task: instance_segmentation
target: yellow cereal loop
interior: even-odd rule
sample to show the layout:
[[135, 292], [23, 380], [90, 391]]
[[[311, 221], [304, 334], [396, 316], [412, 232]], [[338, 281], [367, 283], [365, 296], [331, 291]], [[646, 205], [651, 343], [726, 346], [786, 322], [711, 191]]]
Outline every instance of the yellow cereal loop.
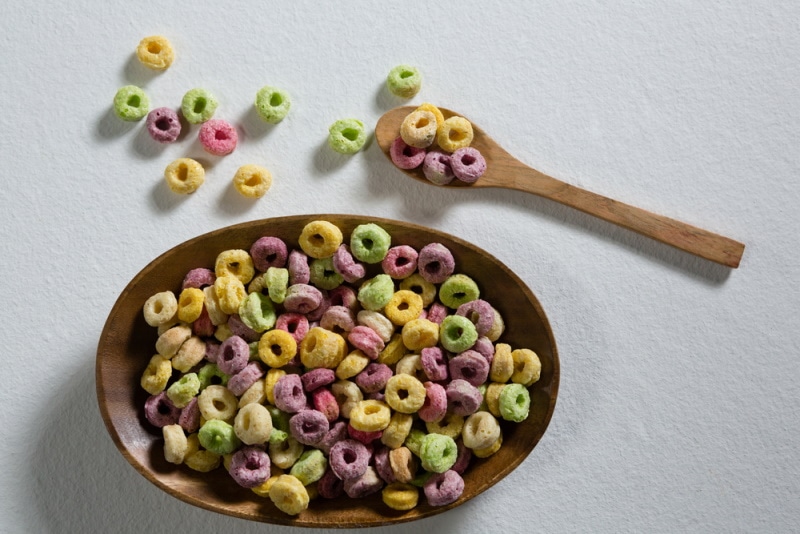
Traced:
[[218, 341], [222, 342], [224, 341], [233, 335], [233, 333], [227, 323], [218, 326], [214, 332], [214, 336]]
[[162, 427], [162, 433], [164, 440], [164, 450], [165, 460], [170, 463], [177, 464], [182, 464], [188, 449], [188, 441], [183, 429], [179, 424], [172, 424]]
[[411, 430], [414, 419], [413, 415], [398, 412], [394, 412], [391, 417], [390, 423], [383, 432], [381, 438], [381, 442], [389, 448], [395, 449], [402, 446]]
[[218, 279], [220, 277], [232, 276], [236, 278], [243, 284], [249, 283], [252, 279], [255, 273], [253, 261], [250, 255], [247, 251], [240, 249], [232, 249], [221, 252], [217, 257], [215, 263], [215, 273]]
[[168, 359], [173, 357], [178, 351], [183, 343], [191, 336], [192, 332], [190, 327], [186, 325], [176, 325], [160, 334], [156, 342], [156, 352]]
[[197, 336], [192, 336], [182, 344], [177, 353], [171, 360], [172, 367], [182, 372], [186, 373], [193, 367], [202, 361], [205, 355], [206, 349], [206, 345], [204, 341]]
[[514, 371], [510, 378], [512, 382], [518, 383], [528, 387], [539, 380], [541, 373], [541, 364], [540, 360], [535, 352], [529, 349], [515, 349], [511, 354], [513, 361]]
[[357, 349], [348, 354], [340, 363], [336, 368], [335, 373], [336, 377], [340, 380], [345, 380], [355, 376], [367, 367], [370, 361], [370, 360], [361, 350]]
[[205, 295], [204, 303], [210, 320], [214, 326], [219, 326], [225, 324], [228, 319], [228, 315], [222, 311], [216, 292], [214, 285], [210, 286], [203, 287], [204, 297]]
[[413, 273], [413, 274], [399, 282], [399, 290], [409, 290], [419, 295], [422, 299], [424, 307], [428, 307], [434, 300], [437, 294], [437, 289], [435, 285], [427, 281], [418, 273]]
[[217, 277], [214, 284], [214, 289], [222, 312], [228, 315], [238, 313], [239, 307], [242, 301], [247, 295], [242, 281], [235, 276], [229, 275]]
[[283, 470], [274, 466], [271, 466], [271, 475], [268, 479], [258, 486], [251, 488], [253, 492], [262, 497], [269, 497], [269, 491], [273, 483], [277, 480], [280, 475], [284, 474]]
[[363, 400], [363, 393], [355, 382], [345, 380], [341, 380], [332, 384], [331, 390], [340, 408], [340, 415], [345, 418], [349, 418], [353, 407], [359, 402]]
[[503, 319], [501, 315], [497, 310], [493, 308], [494, 317], [494, 321], [489, 331], [485, 334], [488, 339], [493, 342], [496, 342], [505, 330], [505, 324]]
[[198, 397], [198, 407], [203, 418], [207, 420], [219, 419], [224, 421], [233, 418], [237, 411], [238, 407], [238, 400], [234, 394], [225, 387], [220, 385], [210, 385], [203, 390]]
[[265, 393], [267, 400], [271, 405], [275, 405], [274, 392], [275, 385], [280, 378], [286, 375], [285, 371], [281, 369], [271, 369], [267, 371], [266, 376], [264, 380], [265, 384]]
[[389, 320], [395, 325], [402, 326], [414, 319], [418, 318], [423, 309], [422, 297], [410, 290], [397, 290], [384, 308], [384, 313]]
[[286, 331], [279, 329], [274, 329], [266, 332], [262, 335], [258, 343], [258, 356], [265, 364], [273, 368], [279, 368], [288, 364], [297, 353], [298, 347], [294, 337]]
[[189, 158], [178, 158], [165, 167], [164, 178], [170, 190], [179, 194], [190, 194], [194, 192], [204, 183], [205, 175], [205, 171], [202, 165], [196, 160]]
[[147, 67], [156, 70], [164, 70], [168, 68], [174, 60], [174, 50], [170, 42], [166, 37], [158, 35], [144, 37], [139, 43], [136, 50], [136, 54], [139, 61]]
[[496, 417], [501, 417], [499, 406], [499, 399], [502, 391], [506, 384], [494, 382], [487, 386], [484, 398], [488, 409], [491, 414]]
[[385, 401], [391, 408], [398, 412], [409, 414], [415, 413], [423, 406], [426, 396], [426, 391], [423, 385], [419, 380], [412, 376], [407, 374], [393, 375], [388, 381], [385, 387]]
[[469, 146], [473, 139], [473, 131], [471, 123], [465, 118], [458, 116], [454, 116], [445, 120], [440, 131], [437, 133], [437, 141], [441, 149], [447, 152], [453, 152], [458, 149]]
[[172, 374], [172, 365], [170, 360], [158, 354], [152, 356], [141, 378], [140, 383], [143, 389], [152, 395], [156, 395], [164, 390]]
[[198, 319], [202, 313], [205, 296], [204, 292], [200, 289], [196, 288], [187, 288], [182, 290], [178, 299], [178, 306], [177, 315], [179, 320], [187, 323], [191, 323]]
[[253, 164], [248, 164], [240, 167], [234, 175], [233, 182], [235, 189], [242, 195], [249, 198], [261, 198], [270, 188], [272, 184], [272, 176], [269, 170], [264, 167]]
[[451, 413], [448, 413], [443, 419], [437, 422], [426, 422], [426, 428], [429, 433], [442, 434], [450, 437], [456, 439], [462, 432], [465, 420], [463, 416]]
[[402, 335], [399, 333], [395, 333], [378, 356], [378, 362], [391, 366], [396, 364], [400, 359], [408, 353], [408, 350], [403, 342]]
[[375, 432], [383, 430], [390, 425], [391, 417], [391, 411], [388, 405], [384, 402], [377, 400], [363, 400], [356, 403], [350, 411], [350, 424], [357, 430], [367, 432]]
[[192, 469], [199, 472], [209, 472], [219, 467], [221, 460], [220, 456], [208, 450], [200, 449], [198, 434], [194, 433], [187, 437], [187, 451], [185, 455], [183, 463]]
[[299, 238], [299, 244], [302, 250], [310, 257], [317, 259], [331, 257], [343, 242], [343, 236], [341, 231], [337, 226], [327, 221], [317, 220], [309, 223], [304, 227]]
[[502, 432], [500, 436], [491, 446], [484, 449], [473, 449], [473, 455], [478, 458], [486, 458], [492, 455], [498, 451], [502, 445], [503, 441]]
[[171, 291], [163, 291], [155, 294], [148, 298], [145, 303], [143, 309], [144, 318], [149, 326], [157, 327], [166, 323], [173, 319], [177, 312], [177, 300]]
[[404, 511], [411, 510], [417, 506], [419, 498], [419, 492], [418, 488], [408, 483], [395, 482], [383, 488], [382, 493], [382, 500], [388, 507], [395, 510]]
[[340, 334], [320, 327], [313, 327], [308, 332], [301, 342], [299, 348], [300, 358], [303, 365], [308, 368], [318, 368], [322, 367], [331, 369], [335, 369], [345, 357], [347, 349], [347, 345], [345, 340]]
[[422, 318], [418, 318], [410, 321], [405, 324], [402, 329], [402, 337], [403, 343], [410, 351], [420, 351], [424, 348], [436, 346], [439, 340], [440, 329], [439, 325], [429, 320]]
[[287, 514], [292, 515], [296, 515], [308, 508], [309, 500], [309, 496], [305, 487], [299, 479], [291, 475], [284, 474], [279, 476], [271, 486], [269, 493], [269, 497], [278, 509]]
[[511, 348], [508, 344], [502, 343], [495, 344], [495, 352], [490, 369], [489, 377], [491, 381], [501, 383], [508, 382], [514, 372], [514, 362]]
[[426, 102], [417, 107], [417, 111], [427, 111], [433, 114], [435, 118], [437, 125], [437, 134], [441, 129], [445, 120], [443, 114], [439, 108], [432, 104]]

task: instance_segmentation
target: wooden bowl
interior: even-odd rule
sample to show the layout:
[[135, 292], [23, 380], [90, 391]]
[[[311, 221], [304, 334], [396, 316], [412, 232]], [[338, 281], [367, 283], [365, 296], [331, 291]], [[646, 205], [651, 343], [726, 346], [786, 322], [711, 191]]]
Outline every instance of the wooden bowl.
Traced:
[[[317, 214], [260, 220], [227, 227], [196, 237], [163, 253], [134, 277], [120, 295], [109, 315], [99, 341], [96, 362], [96, 387], [100, 411], [111, 437], [122, 454], [140, 474], [169, 494], [193, 505], [219, 513], [262, 522], [308, 527], [354, 528], [406, 522], [440, 513], [460, 505], [496, 484], [520, 464], [534, 448], [544, 433], [554, 411], [559, 381], [559, 362], [554, 338], [543, 309], [529, 288], [509, 269], [490, 254], [463, 240], [436, 230], [408, 223], [379, 218], [344, 215]], [[139, 385], [140, 377], [155, 349], [156, 330], [145, 323], [142, 312], [144, 301], [156, 292], [171, 290], [178, 294], [185, 273], [196, 267], [213, 267], [217, 253], [227, 249], [241, 248], [247, 250], [254, 241], [265, 235], [281, 237], [290, 248], [297, 248], [297, 238], [308, 221], [327, 219], [341, 228], [346, 238], [357, 225], [373, 221], [391, 233], [393, 244], [408, 244], [418, 249], [431, 242], [439, 242], [451, 249], [456, 261], [456, 271], [469, 275], [479, 284], [482, 296], [496, 307], [506, 321], [506, 330], [501, 340], [515, 348], [530, 348], [537, 353], [542, 363], [541, 379], [530, 388], [532, 405], [529, 417], [520, 424], [503, 423], [504, 444], [497, 453], [486, 459], [474, 459], [464, 475], [465, 489], [460, 499], [448, 506], [430, 507], [421, 494], [419, 507], [407, 512], [393, 511], [383, 504], [379, 493], [365, 499], [314, 499], [306, 511], [294, 517], [279, 511], [269, 500], [237, 485], [222, 468], [204, 474], [164, 461], [162, 432], [145, 421], [143, 406], [148, 395]]]

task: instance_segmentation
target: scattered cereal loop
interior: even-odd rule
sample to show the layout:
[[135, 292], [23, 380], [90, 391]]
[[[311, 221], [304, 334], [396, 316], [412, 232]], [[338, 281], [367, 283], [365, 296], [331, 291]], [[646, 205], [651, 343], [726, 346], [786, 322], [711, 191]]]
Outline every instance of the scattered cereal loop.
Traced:
[[277, 124], [287, 116], [291, 106], [291, 99], [287, 92], [278, 88], [271, 86], [264, 86], [257, 92], [255, 102], [255, 107], [260, 118], [266, 122], [272, 124]]
[[147, 67], [156, 70], [165, 70], [171, 65], [174, 60], [175, 55], [174, 50], [169, 40], [165, 37], [158, 35], [144, 37], [137, 46], [136, 53], [138, 60]]
[[189, 194], [194, 192], [204, 183], [205, 177], [205, 171], [202, 165], [198, 162], [190, 158], [179, 158], [168, 165], [164, 172], [164, 178], [170, 190], [179, 194]]
[[250, 198], [262, 198], [270, 188], [272, 184], [272, 176], [269, 170], [262, 166], [251, 164], [240, 166], [233, 178], [233, 184], [235, 188], [242, 196]]
[[121, 119], [127, 121], [138, 121], [145, 117], [148, 113], [150, 105], [150, 101], [143, 89], [133, 85], [128, 85], [119, 89], [115, 95], [113, 102], [115, 114]]
[[330, 126], [328, 140], [329, 146], [335, 151], [339, 153], [349, 155], [360, 151], [366, 142], [367, 136], [364, 123], [358, 119], [349, 118], [337, 120]]
[[404, 98], [411, 98], [417, 94], [421, 87], [422, 78], [419, 70], [415, 67], [406, 64], [402, 64], [393, 68], [389, 73], [387, 77], [387, 86], [390, 92], [395, 95]]

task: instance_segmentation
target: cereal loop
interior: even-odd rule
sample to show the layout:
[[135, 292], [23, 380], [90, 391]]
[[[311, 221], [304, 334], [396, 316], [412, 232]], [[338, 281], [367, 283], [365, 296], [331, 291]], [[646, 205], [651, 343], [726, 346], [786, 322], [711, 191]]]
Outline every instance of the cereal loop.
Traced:
[[390, 92], [395, 95], [404, 98], [411, 98], [417, 94], [421, 87], [421, 73], [416, 67], [405, 64], [402, 64], [392, 68], [387, 76], [387, 86]]
[[177, 315], [179, 320], [186, 323], [192, 323], [200, 317], [203, 307], [205, 296], [202, 290], [195, 288], [187, 288], [182, 290], [178, 299], [178, 306]]
[[155, 327], [162, 325], [170, 321], [176, 315], [178, 306], [177, 300], [174, 294], [170, 291], [163, 291], [155, 294], [148, 298], [143, 307], [144, 318], [148, 325]]
[[324, 368], [335, 369], [345, 357], [347, 348], [344, 338], [338, 334], [320, 327], [312, 327], [299, 345], [299, 350], [300, 357], [302, 364], [308, 368], [326, 367]]
[[541, 374], [541, 364], [540, 360], [535, 352], [529, 349], [515, 349], [511, 354], [513, 360], [514, 372], [511, 376], [511, 381], [527, 387], [538, 381]]
[[167, 462], [175, 464], [182, 464], [188, 450], [188, 442], [183, 429], [180, 425], [176, 424], [162, 426], [162, 433], [164, 440], [164, 455]]
[[279, 476], [271, 486], [269, 492], [270, 499], [278, 509], [287, 514], [292, 515], [296, 515], [308, 508], [309, 500], [309, 496], [305, 487], [299, 479], [291, 475], [284, 474]]
[[458, 116], [454, 116], [445, 120], [440, 131], [438, 132], [437, 139], [438, 144], [441, 149], [447, 152], [453, 152], [460, 148], [469, 146], [472, 142], [473, 138], [473, 129], [471, 124], [467, 119]]
[[401, 511], [411, 510], [417, 506], [419, 497], [419, 492], [418, 488], [410, 484], [398, 482], [395, 482], [386, 486], [382, 491], [382, 500], [390, 509]]
[[384, 313], [395, 325], [402, 326], [414, 319], [418, 318], [423, 309], [422, 297], [410, 290], [398, 290], [392, 297], [384, 308]]
[[144, 91], [139, 87], [132, 85], [128, 85], [120, 88], [115, 95], [114, 100], [114, 113], [121, 119], [125, 121], [139, 121], [148, 114], [150, 103], [149, 99]]
[[402, 446], [411, 430], [414, 419], [412, 415], [398, 412], [394, 412], [391, 417], [389, 425], [384, 430], [381, 438], [381, 442], [388, 447], [394, 449]]
[[426, 391], [422, 383], [413, 376], [405, 374], [392, 376], [387, 383], [385, 390], [385, 395], [386, 403], [393, 409], [398, 412], [409, 414], [415, 413], [423, 406], [426, 396]]
[[429, 111], [421, 110], [415, 110], [406, 116], [401, 125], [400, 130], [400, 134], [404, 142], [410, 146], [418, 148], [426, 148], [430, 146], [436, 138], [438, 124], [435, 115]]
[[341, 380], [345, 380], [353, 377], [357, 375], [367, 367], [371, 360], [360, 350], [356, 350], [349, 353], [340, 363], [336, 368], [335, 373], [337, 378]]
[[287, 92], [275, 87], [269, 86], [264, 86], [256, 93], [255, 106], [260, 118], [266, 122], [272, 124], [277, 124], [287, 116], [291, 106], [291, 100]]
[[202, 417], [207, 421], [216, 419], [223, 420], [231, 419], [235, 414], [238, 408], [238, 399], [226, 387], [219, 385], [210, 385], [201, 392], [198, 398], [198, 404]]
[[230, 276], [234, 276], [244, 284], [248, 283], [253, 278], [255, 271], [253, 261], [248, 251], [240, 249], [232, 249], [221, 252], [215, 260], [215, 273], [217, 277]]
[[243, 196], [249, 198], [261, 198], [270, 189], [273, 179], [269, 170], [262, 166], [254, 164], [247, 164], [240, 167], [236, 172], [233, 178], [233, 184], [236, 190]]
[[209, 120], [214, 114], [218, 106], [218, 100], [208, 91], [201, 88], [193, 88], [183, 95], [181, 106], [181, 111], [185, 119], [191, 124], [200, 124]]
[[140, 380], [140, 384], [143, 389], [152, 395], [156, 395], [164, 390], [172, 374], [172, 365], [170, 360], [156, 353], [150, 360]]
[[350, 247], [353, 256], [360, 261], [370, 264], [380, 263], [384, 258], [391, 244], [391, 236], [381, 227], [373, 223], [369, 223], [359, 225], [351, 232]]
[[168, 68], [174, 60], [174, 51], [172, 46], [168, 39], [162, 36], [155, 35], [143, 38], [139, 43], [136, 50], [136, 54], [139, 61], [145, 66], [151, 69], [158, 70], [164, 70]]
[[514, 372], [514, 361], [510, 345], [503, 343], [499, 343], [495, 345], [495, 352], [490, 369], [490, 373], [489, 377], [492, 382], [501, 383], [505, 383], [509, 381]]
[[241, 303], [247, 295], [244, 285], [240, 279], [235, 276], [219, 276], [214, 283], [214, 290], [219, 303], [220, 309], [223, 313], [230, 315], [238, 312]]
[[[404, 290], [409, 290], [421, 296], [424, 308], [431, 305], [436, 297], [437, 291], [436, 287], [433, 282], [427, 281], [419, 272], [411, 275], [400, 282], [399, 289]], [[423, 253], [421, 250], [418, 262], [423, 261]], [[423, 271], [424, 263], [418, 263], [418, 268]]]
[[244, 443], [248, 445], [252, 445], [267, 442], [271, 433], [273, 428], [271, 416], [269, 412], [263, 405], [256, 403], [250, 403], [241, 408], [235, 416], [234, 425], [234, 430], [238, 438]]
[[329, 129], [328, 144], [336, 152], [347, 155], [356, 153], [363, 147], [366, 142], [367, 135], [363, 121], [352, 118], [338, 120], [331, 125]]
[[440, 326], [426, 319], [418, 318], [410, 321], [405, 324], [402, 329], [402, 340], [405, 347], [412, 351], [420, 351], [425, 348], [434, 347], [439, 342], [441, 335], [440, 330]]
[[279, 368], [288, 364], [294, 357], [297, 353], [298, 348], [297, 343], [292, 335], [283, 330], [277, 329], [267, 331], [263, 334], [258, 343], [258, 356], [265, 364], [273, 368]]
[[350, 424], [357, 430], [365, 432], [374, 432], [381, 431], [388, 427], [391, 419], [391, 411], [387, 405], [383, 402], [375, 400], [362, 400], [354, 405], [350, 413]]
[[304, 227], [299, 238], [299, 244], [304, 253], [313, 258], [324, 258], [332, 256], [337, 249], [342, 244], [343, 238], [341, 230], [335, 225], [327, 221], [317, 220], [309, 223]]

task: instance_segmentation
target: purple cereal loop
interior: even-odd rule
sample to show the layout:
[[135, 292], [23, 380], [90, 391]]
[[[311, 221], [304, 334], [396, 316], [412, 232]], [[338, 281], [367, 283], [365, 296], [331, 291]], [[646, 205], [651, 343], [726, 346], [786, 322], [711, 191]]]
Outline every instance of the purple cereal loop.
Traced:
[[344, 494], [344, 490], [343, 481], [337, 477], [333, 471], [329, 466], [323, 475], [319, 480], [317, 484], [317, 491], [322, 498], [329, 499], [338, 498]]
[[190, 434], [195, 432], [199, 429], [201, 414], [199, 408], [197, 396], [195, 397], [181, 410], [178, 423], [186, 432]]
[[207, 268], [196, 268], [189, 271], [184, 277], [182, 285], [182, 289], [191, 288], [196, 288], [200, 289], [204, 287], [213, 285], [216, 279], [216, 276], [214, 272]]
[[443, 320], [448, 314], [448, 309], [442, 304], [438, 302], [433, 302], [430, 306], [428, 310], [427, 317], [428, 320], [437, 324], [441, 324]]
[[227, 384], [227, 389], [236, 396], [240, 396], [252, 386], [255, 382], [264, 377], [264, 370], [259, 362], [254, 361], [248, 363], [244, 368], [230, 377]]
[[461, 476], [451, 469], [440, 474], [435, 474], [428, 479], [423, 486], [423, 490], [429, 505], [434, 506], [441, 506], [449, 504], [456, 501], [461, 495], [464, 489], [464, 482]]
[[319, 307], [323, 299], [322, 293], [316, 288], [307, 284], [294, 284], [289, 286], [283, 304], [286, 311], [296, 313], [307, 314], [311, 311]]
[[405, 279], [416, 271], [418, 255], [417, 251], [408, 245], [400, 245], [389, 248], [386, 255], [381, 263], [382, 268], [384, 272], [394, 279]]
[[486, 170], [486, 162], [480, 151], [473, 147], [462, 147], [453, 152], [450, 159], [450, 163], [453, 173], [457, 179], [465, 183], [474, 183], [483, 175]]
[[287, 266], [289, 274], [289, 285], [302, 284], [308, 284], [310, 277], [310, 267], [308, 263], [308, 258], [306, 254], [298, 250], [292, 250], [289, 254], [287, 260]]
[[264, 483], [271, 476], [271, 461], [269, 456], [266, 451], [258, 447], [252, 446], [246, 446], [234, 453], [230, 462], [229, 473], [236, 483], [245, 488], [254, 488]]
[[306, 315], [310, 322], [319, 322], [324, 314], [331, 306], [330, 299], [329, 299], [327, 290], [319, 290], [322, 297], [318, 306], [314, 309], [307, 312]]
[[373, 362], [367, 365], [365, 369], [356, 375], [355, 381], [364, 393], [374, 393], [379, 392], [384, 389], [388, 381], [393, 375], [392, 369], [388, 365]]
[[174, 110], [164, 107], [160, 107], [149, 112], [146, 119], [146, 127], [151, 137], [159, 143], [172, 143], [176, 141], [181, 132], [182, 126], [178, 115]]
[[287, 374], [278, 379], [274, 387], [273, 393], [275, 404], [280, 410], [289, 413], [296, 413], [302, 410], [306, 407], [307, 401], [302, 385], [300, 376], [296, 374]]
[[323, 451], [326, 455], [330, 455], [330, 449], [337, 443], [346, 439], [347, 439], [347, 423], [343, 421], [336, 421], [331, 427], [324, 437], [314, 446]]
[[298, 313], [287, 312], [278, 316], [276, 320], [275, 328], [285, 331], [292, 335], [292, 336], [298, 344], [303, 340], [309, 329], [309, 322], [305, 315]]
[[448, 409], [453, 413], [460, 416], [468, 416], [477, 411], [483, 401], [483, 397], [479, 390], [475, 386], [463, 379], [453, 379], [446, 387], [446, 391], [448, 403]]
[[427, 347], [422, 349], [420, 359], [422, 369], [428, 378], [432, 381], [442, 381], [449, 378], [448, 366], [444, 351], [439, 347]]
[[426, 396], [423, 405], [418, 411], [418, 415], [420, 419], [426, 422], [436, 422], [440, 421], [445, 417], [448, 407], [448, 400], [445, 388], [439, 384], [431, 382], [425, 382], [424, 385], [426, 392]]
[[360, 442], [369, 447], [371, 443], [381, 438], [383, 433], [382, 431], [363, 431], [356, 429], [349, 423], [347, 429], [348, 434], [351, 438]]
[[424, 148], [413, 147], [404, 142], [402, 137], [397, 137], [390, 146], [389, 152], [392, 161], [398, 168], [408, 170], [413, 169], [421, 165], [425, 159], [426, 151]]
[[477, 352], [483, 356], [487, 361], [490, 366], [491, 366], [494, 356], [494, 346], [491, 340], [485, 336], [480, 336], [471, 349]]
[[342, 306], [354, 313], [360, 308], [360, 304], [357, 299], [357, 294], [352, 288], [346, 285], [341, 285], [329, 291], [329, 295], [331, 306]]
[[326, 417], [328, 421], [332, 423], [337, 420], [340, 414], [340, 409], [335, 397], [329, 389], [323, 387], [314, 390], [311, 394], [313, 408], [322, 413]]
[[372, 466], [368, 466], [366, 470], [360, 477], [344, 480], [344, 492], [351, 498], [362, 498], [377, 492], [381, 490], [384, 485], [383, 481]]
[[476, 351], [470, 349], [461, 353], [450, 360], [448, 366], [451, 379], [462, 379], [477, 387], [486, 382], [489, 375], [490, 367], [485, 357]]
[[320, 387], [333, 383], [336, 379], [334, 370], [325, 368], [316, 368], [304, 373], [301, 377], [301, 381], [306, 392], [311, 392]]
[[360, 350], [369, 358], [373, 360], [377, 359], [380, 353], [383, 349], [385, 345], [380, 336], [372, 329], [366, 326], [358, 325], [351, 330], [347, 335], [347, 339], [353, 347]]
[[216, 342], [208, 341], [206, 344], [205, 354], [204, 358], [208, 361], [212, 363], [216, 363], [220, 350], [221, 344]]
[[396, 482], [396, 478], [390, 464], [389, 455], [390, 448], [382, 445], [376, 448], [373, 457], [375, 470], [380, 477], [386, 484], [390, 484]]
[[264, 236], [255, 241], [251, 246], [249, 251], [256, 269], [262, 272], [266, 272], [269, 267], [274, 267], [283, 268], [286, 264], [288, 254], [287, 247], [284, 241], [279, 238], [270, 236]]
[[250, 349], [248, 343], [243, 339], [237, 335], [233, 335], [222, 342], [217, 359], [216, 363], [219, 369], [224, 373], [229, 375], [233, 375], [244, 369], [249, 360], [250, 354]]
[[148, 421], [155, 426], [161, 428], [165, 426], [178, 423], [180, 415], [180, 411], [167, 396], [166, 391], [163, 391], [156, 395], [152, 395], [145, 401], [145, 416]]
[[351, 439], [346, 439], [336, 443], [330, 448], [329, 459], [330, 465], [337, 477], [345, 481], [358, 478], [367, 470], [370, 458], [370, 453], [366, 446], [361, 442]]
[[337, 305], [331, 305], [325, 312], [320, 320], [320, 326], [328, 330], [338, 333], [349, 332], [355, 325], [355, 317], [351, 310], [343, 306]]
[[325, 415], [318, 411], [313, 409], [304, 409], [299, 412], [290, 418], [289, 424], [291, 435], [299, 442], [305, 445], [313, 445], [320, 441], [329, 431], [329, 422]]
[[456, 461], [450, 469], [462, 475], [469, 465], [472, 458], [472, 450], [466, 447], [460, 438], [456, 442], [458, 452]]
[[438, 284], [443, 282], [454, 272], [455, 266], [455, 261], [453, 256], [449, 249], [440, 243], [430, 243], [422, 248], [419, 253], [418, 260], [418, 273], [427, 281], [434, 284]]
[[423, 174], [429, 181], [437, 185], [447, 185], [455, 178], [450, 162], [451, 158], [448, 154], [435, 150], [430, 150], [426, 155], [423, 162]]
[[475, 324], [476, 330], [479, 336], [485, 335], [491, 328], [494, 322], [494, 310], [490, 304], [484, 300], [480, 299], [476, 299], [459, 305], [456, 311], [456, 315], [464, 316], [468, 318]]
[[251, 328], [244, 323], [238, 314], [231, 314], [228, 319], [227, 324], [230, 329], [232, 334], [240, 337], [248, 343], [258, 341], [262, 335]]
[[346, 244], [341, 244], [334, 253], [332, 260], [334, 270], [348, 283], [353, 283], [364, 277], [366, 273], [366, 269], [362, 264], [355, 261]]

